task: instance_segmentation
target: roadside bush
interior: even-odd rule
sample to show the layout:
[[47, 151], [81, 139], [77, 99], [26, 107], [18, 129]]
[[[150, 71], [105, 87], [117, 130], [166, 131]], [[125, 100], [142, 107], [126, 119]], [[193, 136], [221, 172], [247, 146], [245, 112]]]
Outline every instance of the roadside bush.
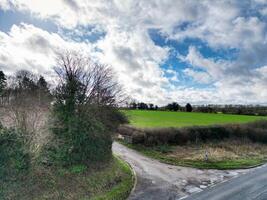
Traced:
[[133, 132], [136, 131], [141, 131], [141, 129], [138, 129], [128, 125], [121, 125], [123, 126], [119, 126], [118, 129], [118, 133], [120, 133], [120, 134], [125, 136], [129, 136], [133, 135]]
[[[155, 145], [171, 143], [173, 140], [174, 142], [175, 135], [177, 131], [173, 128], [166, 128], [162, 129], [148, 129], [143, 132], [145, 132], [144, 136], [144, 144], [147, 145]], [[165, 136], [168, 135], [167, 137]]]
[[9, 179], [15, 177], [19, 174], [18, 173], [27, 171], [30, 165], [30, 157], [25, 148], [24, 141], [22, 137], [18, 132], [13, 129], [8, 129], [1, 127], [0, 128], [0, 179], [2, 180]]
[[170, 144], [183, 145], [189, 143], [193, 143], [208, 142], [214, 140], [221, 140], [229, 138], [240, 139], [244, 140], [248, 139], [254, 142], [267, 143], [267, 121], [263, 120], [244, 124], [231, 124], [221, 125], [203, 126], [199, 126], [179, 128], [165, 128], [141, 129], [130, 127], [125, 128], [124, 126], [120, 127], [119, 132], [121, 135], [126, 134], [132, 137], [133, 143], [146, 145], [151, 146], [155, 145]]
[[108, 160], [112, 155], [110, 150], [112, 144], [112, 140], [110, 132], [105, 128], [104, 124], [97, 121], [92, 117], [84, 117], [79, 118], [73, 117], [68, 123], [67, 127], [61, 124], [63, 126], [55, 126], [52, 130], [55, 135], [54, 139], [47, 144], [46, 148], [46, 152], [49, 164], [69, 165], [80, 164], [82, 163], [88, 165], [97, 161], [101, 161]]
[[55, 70], [58, 75], [59, 83], [54, 92], [55, 101], [52, 110], [52, 127], [53, 139], [47, 144], [42, 153], [48, 160], [45, 161], [51, 164], [69, 165], [78, 164], [85, 164], [89, 165], [96, 162], [102, 161], [106, 161], [112, 158], [112, 138], [113, 134], [120, 124], [126, 122], [127, 120], [123, 113], [118, 110], [117, 103], [122, 96], [119, 85], [114, 79], [113, 74], [110, 68], [104, 65], [90, 62], [89, 58], [85, 57], [76, 52], [65, 52], [58, 55], [58, 65]]
[[[83, 108], [79, 107], [83, 112], [76, 113], [75, 111], [71, 116], [65, 110], [65, 105], [54, 105], [54, 115], [51, 120], [53, 137], [45, 146], [41, 154], [42, 161], [48, 164], [54, 164], [67, 166], [68, 165], [80, 164], [82, 163], [88, 165], [98, 162], [109, 160], [112, 156], [112, 136], [117, 129], [119, 124], [125, 123], [126, 119], [123, 114], [115, 109], [109, 108], [105, 109], [87, 105]], [[102, 109], [102, 112], [98, 111]]]

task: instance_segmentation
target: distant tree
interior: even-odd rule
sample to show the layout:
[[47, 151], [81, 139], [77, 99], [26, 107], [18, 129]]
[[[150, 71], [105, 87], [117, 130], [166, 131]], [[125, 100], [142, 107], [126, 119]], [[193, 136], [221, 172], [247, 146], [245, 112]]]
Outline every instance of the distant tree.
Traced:
[[155, 106], [155, 110], [158, 110], [158, 106], [156, 104]]
[[48, 90], [48, 84], [44, 77], [42, 76], [40, 76], [38, 82], [37, 80], [37, 85], [40, 89], [44, 90]]
[[149, 110], [154, 110], [154, 104], [149, 104]]
[[180, 108], [179, 104], [175, 102], [172, 103], [167, 105], [166, 108], [167, 110], [174, 111], [178, 111]]
[[187, 103], [186, 106], [186, 112], [192, 112], [193, 109], [190, 103]]
[[137, 104], [137, 108], [141, 110], [144, 110], [148, 109], [148, 105], [145, 103], [142, 102]]
[[137, 104], [135, 102], [131, 102], [133, 103], [130, 103], [130, 109], [135, 109], [133, 110], [137, 109]]
[[49, 87], [47, 82], [43, 76], [40, 76], [37, 82], [38, 92], [38, 94], [39, 104], [43, 104], [42, 105], [47, 102], [50, 102], [52, 100], [52, 96], [50, 92]]
[[7, 80], [5, 75], [3, 71], [0, 71], [0, 95], [2, 95], [7, 84], [6, 82]]
[[37, 76], [31, 72], [27, 70], [20, 70], [16, 72], [15, 80], [16, 88], [19, 88], [21, 90], [25, 90], [33, 92], [37, 92], [36, 91], [38, 88], [36, 81], [37, 80]]

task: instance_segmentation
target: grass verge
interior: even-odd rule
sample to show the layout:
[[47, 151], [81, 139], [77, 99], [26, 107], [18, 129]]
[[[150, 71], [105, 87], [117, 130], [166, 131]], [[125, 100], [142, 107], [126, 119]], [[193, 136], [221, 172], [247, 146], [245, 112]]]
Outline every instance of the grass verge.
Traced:
[[[191, 144], [179, 146], [165, 145], [152, 146], [150, 147], [138, 144], [130, 144], [120, 141], [118, 141], [128, 147], [138, 151], [147, 156], [158, 160], [165, 163], [180, 166], [192, 167], [202, 169], [234, 169], [249, 168], [257, 166], [262, 164], [266, 162], [267, 158], [267, 145], [265, 144], [253, 143], [249, 141], [236, 141], [224, 140], [226, 141], [216, 142], [214, 141], [209, 143], [195, 144]], [[208, 159], [206, 162], [205, 157], [207, 151]]]
[[123, 161], [115, 157], [110, 162], [103, 165], [90, 168], [90, 169], [83, 165], [78, 165], [68, 168], [36, 167], [31, 170], [30, 174], [22, 174], [14, 180], [10, 180], [4, 182], [0, 180], [0, 199], [3, 200], [49, 200], [53, 199], [80, 200], [123, 200], [127, 198], [130, 193], [134, 183], [134, 178], [130, 167]]

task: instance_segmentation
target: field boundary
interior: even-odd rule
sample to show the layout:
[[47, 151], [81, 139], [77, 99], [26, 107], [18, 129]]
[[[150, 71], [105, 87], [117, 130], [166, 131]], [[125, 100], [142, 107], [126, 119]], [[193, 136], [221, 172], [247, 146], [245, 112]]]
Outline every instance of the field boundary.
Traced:
[[129, 125], [123, 125], [119, 127], [117, 132], [124, 141], [128, 143], [137, 144], [142, 144], [148, 146], [159, 145], [164, 144], [183, 145], [189, 143], [196, 143], [212, 141], [219, 141], [225, 139], [231, 138], [241, 140], [247, 139], [253, 142], [257, 142], [267, 144], [267, 120], [262, 120], [258, 121], [241, 124], [210, 125], [208, 126], [196, 126], [177, 128], [169, 127], [171, 128], [140, 128]]

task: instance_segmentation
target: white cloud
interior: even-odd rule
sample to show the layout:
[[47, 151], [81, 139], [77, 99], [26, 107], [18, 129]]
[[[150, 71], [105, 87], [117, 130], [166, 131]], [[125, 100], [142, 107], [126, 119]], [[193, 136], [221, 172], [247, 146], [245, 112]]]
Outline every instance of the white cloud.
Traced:
[[189, 68], [187, 68], [184, 70], [183, 71], [186, 75], [190, 76], [196, 81], [199, 83], [207, 84], [212, 82], [212, 78], [211, 77], [207, 72], [197, 71], [193, 70]]
[[[90, 44], [65, 40], [57, 34], [48, 32], [27, 24], [13, 25], [9, 33], [0, 32], [0, 67], [4, 69], [9, 74], [20, 69], [25, 69], [32, 70], [37, 73], [52, 75], [52, 67], [55, 66], [55, 53], [61, 49], [72, 49], [85, 52], [95, 57], [92, 58], [107, 64], [110, 64], [118, 74], [118, 77], [126, 89], [134, 98], [146, 101], [151, 101], [151, 98], [156, 99], [156, 96], [152, 94], [154, 91], [161, 90], [164, 84], [168, 84], [168, 80], [164, 77], [159, 65], [168, 56], [168, 49], [161, 48], [153, 44], [153, 42], [146, 44], [143, 42], [148, 38], [144, 38], [142, 34], [131, 35], [133, 37], [127, 37], [125, 33], [115, 33], [111, 37], [108, 35], [102, 40], [95, 44]], [[94, 51], [96, 47], [99, 51]]]
[[26, 24], [22, 24], [18, 26], [13, 25], [9, 33], [0, 32], [0, 67], [4, 69], [7, 73], [10, 73], [20, 69], [25, 69], [32, 70], [37, 73], [51, 73], [53, 65], [55, 67], [55, 53], [61, 49], [70, 49], [81, 50], [85, 51], [90, 52], [90, 46], [86, 44], [82, 43], [77, 43], [69, 41], [64, 40], [57, 34], [48, 32], [30, 25]]
[[[169, 101], [188, 101], [197, 103], [208, 102], [214, 103], [233, 102], [267, 102], [264, 87], [266, 80], [265, 74], [267, 60], [266, 53], [267, 49], [266, 40], [266, 22], [255, 15], [251, 16], [245, 12], [252, 9], [264, 16], [266, 12], [266, 2], [262, 0], [247, 0], [248, 4], [242, 4], [238, 0], [234, 1], [228, 0], [224, 1], [216, 0], [211, 2], [207, 0], [202, 1], [188, 0], [175, 1], [169, 0], [164, 1], [158, 0], [152, 1], [116, 0], [112, 1], [104, 0], [85, 1], [81, 0], [34, 0], [0, 0], [0, 9], [6, 10], [11, 9], [18, 12], [26, 12], [40, 19], [53, 21], [61, 28], [67, 28], [80, 38], [84, 32], [91, 35], [92, 30], [88, 31], [86, 26], [95, 27], [94, 31], [106, 33], [96, 43], [68, 39], [68, 35], [53, 33], [25, 24], [13, 26], [9, 33], [0, 32], [0, 66], [10, 72], [18, 68], [30, 68], [41, 73], [46, 73], [54, 64], [54, 56], [56, 49], [64, 47], [69, 48], [81, 49], [91, 54], [94, 58], [113, 66], [118, 73], [119, 78], [131, 96], [141, 101], [149, 101], [160, 104]], [[238, 49], [238, 55], [236, 60], [230, 60], [206, 57], [193, 45], [188, 50], [188, 55], [178, 57], [189, 65], [182, 71], [185, 75], [193, 78], [196, 82], [208, 84], [215, 89], [205, 89], [189, 88], [175, 85], [179, 82], [179, 74], [176, 70], [167, 72], [172, 76], [166, 77], [166, 73], [161, 66], [170, 54], [170, 48], [155, 45], [148, 33], [148, 29], [158, 29], [165, 37], [181, 42], [187, 38], [197, 38], [214, 50], [225, 49]]]

